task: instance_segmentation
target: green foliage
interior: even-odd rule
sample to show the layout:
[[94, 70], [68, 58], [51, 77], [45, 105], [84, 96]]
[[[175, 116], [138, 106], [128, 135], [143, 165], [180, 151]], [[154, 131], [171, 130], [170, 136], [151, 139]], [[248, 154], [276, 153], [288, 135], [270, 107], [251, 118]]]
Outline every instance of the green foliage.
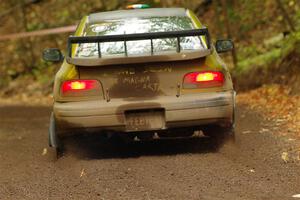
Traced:
[[266, 67], [278, 59], [282, 58], [281, 57], [282, 50], [280, 49], [273, 49], [265, 53], [251, 58], [251, 57], [247, 59], [243, 59], [243, 61], [239, 62], [236, 71], [241, 73], [245, 73], [249, 70], [254, 67]]
[[275, 46], [267, 47], [266, 47], [260, 51], [259, 51], [255, 45], [247, 47], [243, 53], [245, 54], [240, 54], [238, 66], [235, 70], [236, 73], [241, 74], [246, 73], [254, 68], [258, 68], [267, 69], [268, 67], [272, 67], [276, 66], [281, 63], [282, 60], [292, 52], [296, 52], [300, 55], [300, 32], [292, 33], [292, 34], [286, 38], [284, 38], [280, 41], [277, 42]]
[[[288, 27], [274, 0], [227, 0], [227, 10], [232, 33], [232, 39], [236, 42], [239, 63], [236, 70], [239, 74], [255, 67], [266, 67], [283, 58], [292, 49], [299, 48], [299, 34], [293, 34], [283, 41], [269, 46], [264, 44], [264, 41], [277, 35], [281, 32], [288, 30]], [[4, 17], [0, 18], [1, 23], [0, 34], [14, 33], [26, 31], [32, 31], [69, 25], [77, 24], [82, 17], [90, 13], [110, 10], [123, 9], [127, 4], [144, 3], [148, 4], [152, 7], [186, 7], [194, 10], [200, 5], [202, 1], [196, 0], [129, 0], [113, 0], [109, 1], [101, 0], [49, 0], [28, 6], [22, 10], [18, 7], [11, 13]], [[40, 83], [45, 84], [52, 79], [59, 66], [41, 61], [41, 53], [43, 49], [50, 47], [57, 47], [64, 50], [66, 46], [66, 40], [69, 34], [61, 34], [42, 37], [30, 38], [20, 40], [0, 42], [0, 48], [5, 50], [0, 52], [0, 88], [8, 85], [10, 81], [23, 76], [29, 76]], [[220, 1], [213, 1], [217, 5], [216, 10], [213, 5], [208, 6], [206, 11], [200, 18], [210, 29], [213, 36], [219, 35], [220, 36], [225, 35], [224, 20], [222, 13], [222, 7]], [[297, 0], [282, 0], [298, 30], [300, 29], [300, 2]], [[0, 13], [5, 12], [16, 5], [20, 3], [20, 0], [2, 0], [0, 6]], [[219, 21], [216, 21], [217, 16]]]

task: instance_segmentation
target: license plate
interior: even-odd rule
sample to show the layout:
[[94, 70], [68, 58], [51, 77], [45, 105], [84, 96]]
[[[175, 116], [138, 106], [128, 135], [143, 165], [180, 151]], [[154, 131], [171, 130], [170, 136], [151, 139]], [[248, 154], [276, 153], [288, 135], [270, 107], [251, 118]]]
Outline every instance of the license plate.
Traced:
[[155, 130], [164, 129], [165, 125], [165, 123], [164, 112], [159, 110], [160, 111], [132, 111], [125, 113], [126, 121], [126, 130], [129, 131], [140, 131]]

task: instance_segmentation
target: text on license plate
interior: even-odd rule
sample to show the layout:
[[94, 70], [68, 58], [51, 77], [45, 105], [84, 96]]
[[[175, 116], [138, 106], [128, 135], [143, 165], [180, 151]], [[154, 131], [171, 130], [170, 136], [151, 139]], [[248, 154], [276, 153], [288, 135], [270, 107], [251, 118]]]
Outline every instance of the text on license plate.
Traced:
[[160, 110], [152, 110], [150, 111], [132, 111], [125, 113], [126, 121], [126, 127], [127, 131], [138, 131], [155, 130], [162, 129], [165, 127], [165, 123], [164, 112]]

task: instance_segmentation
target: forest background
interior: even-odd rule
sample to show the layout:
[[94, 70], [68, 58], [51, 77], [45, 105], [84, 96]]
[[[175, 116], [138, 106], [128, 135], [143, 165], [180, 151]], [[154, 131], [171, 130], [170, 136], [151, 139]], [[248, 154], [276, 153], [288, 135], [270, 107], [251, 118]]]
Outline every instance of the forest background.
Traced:
[[108, 1], [102, 0], [21, 0], [1, 0], [0, 10], [0, 95], [1, 99], [13, 98], [22, 101], [32, 97], [36, 99], [41, 99], [46, 96], [51, 96], [54, 74], [59, 68], [59, 64], [47, 63], [42, 60], [41, 53], [46, 47], [56, 47], [64, 50], [69, 33], [65, 33], [1, 41], [3, 35], [76, 25], [83, 16], [93, 12], [97, 12], [113, 10], [124, 9], [127, 5], [135, 3], [146, 3], [153, 7], [185, 7], [194, 11], [209, 29], [214, 39], [231, 38], [235, 43], [235, 52], [224, 54], [223, 58], [229, 63], [234, 80], [236, 89], [241, 91], [267, 86], [279, 85], [288, 88], [288, 94], [300, 94], [300, 88], [300, 5], [300, 1], [296, 0], [181, 0], [131, 0], [125, 1], [112, 0]]

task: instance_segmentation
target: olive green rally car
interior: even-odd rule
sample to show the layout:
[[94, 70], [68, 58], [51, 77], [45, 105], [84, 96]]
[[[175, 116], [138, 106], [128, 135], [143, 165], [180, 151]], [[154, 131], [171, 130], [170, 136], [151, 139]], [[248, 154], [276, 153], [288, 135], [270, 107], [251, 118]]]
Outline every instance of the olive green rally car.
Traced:
[[67, 51], [65, 56], [57, 49], [47, 49], [43, 52], [43, 56], [46, 61], [63, 61], [62, 68], [56, 73], [53, 94], [54, 98], [53, 113], [50, 120], [49, 137], [49, 144], [60, 152], [62, 147], [60, 138], [66, 136], [74, 130], [91, 130], [101, 133], [114, 133], [131, 138], [147, 139], [152, 138], [179, 136], [191, 136], [195, 130], [202, 130], [206, 136], [233, 135], [234, 129], [235, 93], [230, 75], [226, 65], [217, 54], [232, 50], [234, 44], [229, 40], [219, 40], [213, 45], [207, 28], [203, 26], [192, 11], [182, 8], [151, 8], [146, 9], [121, 10], [91, 14], [82, 19], [74, 35], [69, 37]]

